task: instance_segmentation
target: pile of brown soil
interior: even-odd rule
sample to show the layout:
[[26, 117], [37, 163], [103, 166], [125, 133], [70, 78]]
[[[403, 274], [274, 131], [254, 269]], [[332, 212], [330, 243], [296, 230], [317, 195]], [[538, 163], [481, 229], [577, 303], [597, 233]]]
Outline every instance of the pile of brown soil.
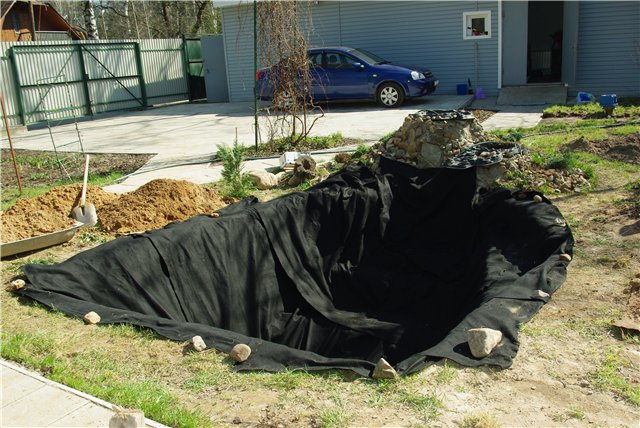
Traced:
[[[70, 217], [70, 213], [73, 207], [77, 205], [79, 200], [82, 186], [78, 184], [55, 188], [40, 197], [25, 199], [19, 199], [14, 206], [1, 213], [2, 229], [1, 242], [10, 242], [57, 231], [73, 226], [75, 220]], [[88, 186], [86, 201], [94, 204], [98, 212], [106, 205], [117, 199], [117, 196], [106, 192], [99, 187]]]
[[603, 140], [588, 141], [581, 137], [576, 140], [565, 145], [563, 148], [569, 148], [573, 150], [588, 152], [609, 160], [630, 163], [640, 163], [640, 134], [627, 134], [629, 135], [612, 136]]
[[227, 205], [218, 193], [211, 189], [181, 180], [159, 179], [150, 182], [134, 191], [123, 195], [115, 201], [98, 211], [101, 226], [107, 231], [117, 233], [125, 233], [149, 230], [160, 228], [173, 221], [180, 221], [185, 220], [197, 214], [210, 213]]
[[625, 291], [629, 294], [629, 298], [626, 309], [622, 314], [622, 317], [618, 320], [613, 322], [613, 325], [623, 328], [633, 330], [640, 331], [640, 273], [637, 273], [634, 279], [630, 281], [628, 289]]

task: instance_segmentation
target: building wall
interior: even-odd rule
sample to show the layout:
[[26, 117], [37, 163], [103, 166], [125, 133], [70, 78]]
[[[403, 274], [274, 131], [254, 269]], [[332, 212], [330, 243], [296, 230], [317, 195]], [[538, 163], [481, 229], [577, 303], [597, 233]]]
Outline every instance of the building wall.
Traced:
[[[421, 65], [429, 67], [441, 82], [435, 94], [456, 94], [456, 84], [466, 83], [469, 78], [474, 87], [482, 87], [488, 95], [498, 95], [498, 28], [497, 1], [450, 2], [350, 1], [322, 1], [312, 6], [311, 22], [309, 26], [309, 44], [316, 46], [340, 45], [367, 49], [395, 63]], [[223, 8], [223, 28], [229, 80], [230, 101], [245, 101], [253, 99], [253, 13], [250, 4]], [[475, 40], [463, 40], [463, 11], [491, 10], [492, 35], [491, 39]]]
[[570, 87], [570, 94], [574, 94], [578, 91], [587, 91], [597, 95], [614, 93], [620, 96], [640, 96], [640, 2], [614, 2], [604, 1], [602, 2], [580, 2], [577, 55], [576, 84]]

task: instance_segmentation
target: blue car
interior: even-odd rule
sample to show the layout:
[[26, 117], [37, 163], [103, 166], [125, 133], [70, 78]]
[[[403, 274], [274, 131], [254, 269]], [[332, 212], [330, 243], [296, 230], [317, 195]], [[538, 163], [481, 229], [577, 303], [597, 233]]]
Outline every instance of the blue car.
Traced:
[[[356, 99], [371, 99], [388, 108], [400, 106], [405, 99], [424, 96], [434, 92], [439, 82], [434, 77], [431, 71], [423, 67], [408, 67], [393, 64], [374, 54], [361, 49], [345, 47], [325, 47], [308, 49], [308, 59], [310, 63], [311, 87], [304, 91], [309, 92], [314, 101]], [[273, 85], [277, 78], [278, 65], [259, 70], [256, 77], [258, 82], [258, 94], [260, 99], [273, 100]]]

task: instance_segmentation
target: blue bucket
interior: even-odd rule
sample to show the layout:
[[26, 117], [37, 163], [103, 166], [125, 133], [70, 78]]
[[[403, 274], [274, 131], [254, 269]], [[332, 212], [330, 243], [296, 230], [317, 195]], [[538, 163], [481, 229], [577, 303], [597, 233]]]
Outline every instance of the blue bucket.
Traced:
[[457, 94], [460, 95], [466, 95], [468, 90], [468, 85], [466, 84], [458, 84], [457, 87]]

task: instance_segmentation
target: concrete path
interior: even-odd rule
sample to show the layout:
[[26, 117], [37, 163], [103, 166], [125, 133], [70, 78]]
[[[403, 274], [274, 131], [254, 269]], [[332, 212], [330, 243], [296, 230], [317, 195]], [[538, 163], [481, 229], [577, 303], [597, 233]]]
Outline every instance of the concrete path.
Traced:
[[[233, 143], [236, 138], [243, 145], [254, 145], [254, 120], [252, 103], [194, 103], [190, 104], [176, 104], [132, 112], [121, 112], [117, 115], [99, 115], [94, 119], [77, 123], [85, 151], [91, 153], [156, 153], [162, 160], [214, 153], [219, 145]], [[387, 109], [372, 103], [334, 103], [323, 106], [324, 116], [318, 110], [309, 115], [308, 122], [318, 119], [310, 135], [328, 135], [339, 131], [346, 137], [368, 140], [376, 140], [399, 127], [407, 115], [423, 109], [455, 109], [467, 106], [472, 100], [471, 96], [434, 96], [408, 101], [398, 109]], [[18, 149], [53, 150], [52, 142], [47, 127], [17, 134], [13, 139], [14, 147]], [[53, 127], [53, 137], [57, 146], [68, 144], [63, 150], [77, 151], [77, 133], [74, 124]], [[265, 119], [259, 121], [260, 133], [265, 140], [269, 132], [269, 125]], [[2, 140], [2, 148], [8, 147], [8, 140]]]
[[[0, 359], [0, 369], [2, 384], [1, 415], [0, 426], [5, 427], [105, 427], [109, 426], [109, 421], [114, 414], [114, 405], [58, 383], [54, 382], [7, 361]], [[144, 426], [152, 428], [166, 428], [166, 426], [146, 418]]]

